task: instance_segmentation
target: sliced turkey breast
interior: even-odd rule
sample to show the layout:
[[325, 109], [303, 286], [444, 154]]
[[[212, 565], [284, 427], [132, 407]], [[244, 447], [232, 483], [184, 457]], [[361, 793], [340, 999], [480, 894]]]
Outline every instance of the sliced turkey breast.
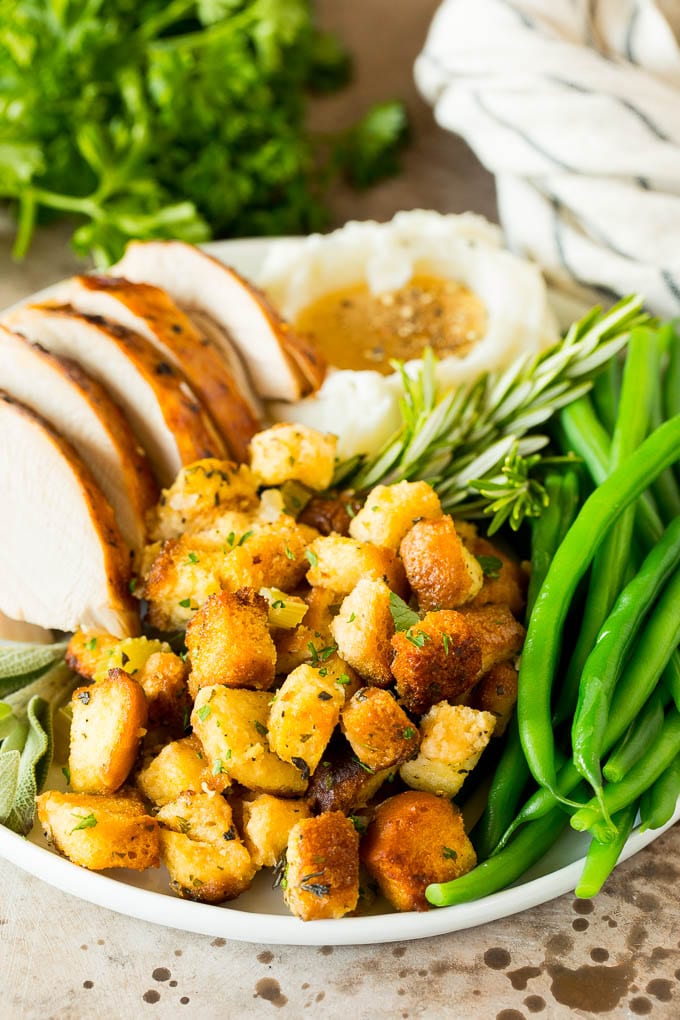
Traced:
[[72, 358], [91, 376], [100, 382], [123, 411], [135, 435], [147, 454], [159, 482], [165, 487], [171, 484], [181, 467], [196, 460], [212, 456], [224, 458], [227, 452], [209, 417], [179, 371], [160, 355], [150, 341], [136, 333], [101, 317], [78, 314], [69, 306], [46, 303], [18, 308], [11, 312], [6, 320], [8, 326], [57, 355]]
[[0, 611], [0, 641], [7, 641], [37, 644], [51, 644], [54, 640], [54, 636], [51, 630], [47, 630], [36, 625], [11, 619]]
[[90, 469], [97, 483], [113, 510], [123, 538], [134, 554], [141, 550], [145, 541], [145, 513], [156, 502], [158, 491], [149, 462], [139, 447], [123, 414], [101, 385], [90, 378], [74, 361], [59, 357], [0, 325], [0, 389], [39, 414], [72, 446]]
[[212, 321], [218, 329], [224, 346], [232, 343], [242, 358], [260, 397], [292, 401], [319, 387], [325, 374], [325, 362], [307, 339], [297, 335], [275, 310], [263, 293], [246, 281], [233, 269], [199, 249], [180, 241], [131, 242], [121, 262], [111, 268], [112, 273], [136, 281], [148, 282], [165, 289], [190, 317], [196, 312]]
[[33, 412], [0, 391], [0, 533], [3, 537], [2, 580], [0, 587], [0, 611], [16, 621], [25, 621], [50, 629], [70, 631], [80, 627], [102, 629], [120, 637], [139, 633], [139, 614], [128, 591], [130, 572], [129, 559], [112, 511], [87, 468], [70, 445]]
[[259, 428], [257, 416], [242, 393], [219, 348], [211, 337], [201, 336], [190, 320], [165, 291], [145, 283], [134, 283], [122, 278], [93, 274], [75, 277], [64, 284], [60, 293], [77, 311], [92, 315], [99, 315], [135, 331], [149, 340], [168, 361], [183, 372], [189, 384], [211, 416], [233, 457], [239, 461], [247, 461], [249, 441]]

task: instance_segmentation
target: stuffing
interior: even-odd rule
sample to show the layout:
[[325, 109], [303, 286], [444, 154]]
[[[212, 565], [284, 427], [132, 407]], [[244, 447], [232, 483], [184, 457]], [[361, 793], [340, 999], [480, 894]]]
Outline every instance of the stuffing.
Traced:
[[375, 771], [393, 768], [417, 755], [420, 739], [418, 729], [388, 691], [372, 687], [366, 687], [357, 691], [345, 705], [341, 714], [341, 729], [360, 762]]
[[256, 867], [274, 867], [287, 846], [290, 829], [301, 820], [311, 816], [306, 801], [300, 800], [284, 799], [261, 793], [253, 799], [244, 801], [242, 806], [244, 842]]
[[311, 778], [307, 793], [307, 800], [313, 812], [320, 813], [339, 811], [348, 814], [365, 806], [376, 794], [391, 773], [389, 769], [375, 772], [359, 761], [352, 749], [344, 738], [335, 736]]
[[162, 652], [171, 652], [170, 644], [143, 636], [135, 638], [127, 638], [117, 641], [113, 646], [109, 645], [100, 651], [93, 677], [94, 681], [100, 681], [106, 678], [110, 669], [122, 668], [131, 676], [137, 679], [151, 655]]
[[191, 705], [187, 683], [189, 669], [187, 664], [177, 655], [170, 651], [159, 651], [151, 654], [134, 678], [138, 681], [146, 696], [150, 723], [164, 725], [177, 732], [183, 732], [187, 726]]
[[277, 691], [271, 705], [268, 723], [268, 739], [271, 750], [284, 761], [290, 762], [300, 770], [304, 779], [308, 779], [320, 760], [338, 722], [341, 709], [345, 701], [345, 691], [328, 671], [323, 657], [316, 660], [316, 666], [302, 664], [292, 672]]
[[345, 495], [340, 497], [330, 498], [319, 496], [312, 497], [301, 510], [298, 516], [299, 521], [313, 527], [322, 535], [326, 536], [334, 533], [344, 536], [348, 536], [350, 523], [362, 505], [360, 499]]
[[299, 821], [291, 830], [288, 838], [284, 896], [285, 902], [294, 914], [304, 920], [341, 917], [356, 908], [359, 894], [359, 839], [352, 822], [338, 811]]
[[70, 669], [86, 679], [92, 680], [101, 659], [119, 643], [120, 639], [103, 631], [83, 631], [79, 630], [73, 634], [68, 644], [66, 652], [66, 661]]
[[267, 600], [252, 589], [244, 588], [234, 592], [224, 592], [210, 597], [187, 627], [185, 639], [190, 661], [189, 689], [194, 698], [201, 687], [223, 684], [228, 686], [267, 690], [275, 679], [276, 651], [269, 629]]
[[221, 570], [226, 555], [211, 543], [203, 543], [194, 536], [186, 535], [180, 538], [166, 541], [151, 565], [140, 593], [148, 602], [148, 619], [150, 624], [159, 630], [167, 632], [183, 629], [209, 597], [221, 590]]
[[343, 600], [339, 613], [332, 622], [332, 632], [341, 656], [356, 669], [367, 682], [380, 687], [387, 687], [392, 681], [391, 662], [393, 653], [391, 642], [395, 630], [390, 605], [390, 589], [383, 580], [360, 579], [350, 594]]
[[525, 629], [513, 616], [508, 606], [490, 604], [479, 608], [463, 607], [461, 613], [471, 627], [479, 643], [482, 659], [482, 673], [486, 672], [497, 663], [510, 659], [520, 652], [524, 641]]
[[303, 425], [280, 423], [253, 436], [250, 446], [251, 469], [261, 482], [267, 485], [279, 485], [287, 481], [297, 481], [315, 490], [324, 490], [330, 486], [334, 473], [337, 436], [330, 434], [324, 434]]
[[175, 800], [179, 795], [186, 791], [199, 792], [206, 789], [223, 790], [229, 786], [231, 781], [225, 772], [221, 771], [215, 775], [199, 740], [194, 734], [165, 745], [156, 756], [143, 767], [136, 776], [136, 785], [143, 795], [149, 800], [160, 806]]
[[368, 542], [397, 551], [403, 538], [416, 522], [422, 519], [436, 519], [441, 517], [442, 511], [438, 496], [429, 484], [423, 481], [411, 482], [403, 481], [390, 486], [380, 485], [374, 488], [368, 495], [363, 506], [350, 523], [349, 532], [352, 537], [362, 542]]
[[242, 587], [252, 587], [258, 590], [263, 587], [272, 587], [287, 591], [295, 589], [302, 581], [309, 566], [306, 550], [317, 534], [314, 530], [304, 525], [297, 524], [293, 518], [283, 514], [274, 523], [260, 526], [238, 544], [224, 557], [220, 570], [220, 578], [223, 587], [233, 591]]
[[349, 594], [362, 578], [382, 579], [390, 589], [402, 596], [406, 593], [406, 579], [401, 562], [392, 550], [336, 535], [318, 538], [309, 546], [308, 555], [311, 565], [307, 573], [307, 580], [310, 585], [330, 588], [345, 595]]
[[189, 790], [181, 792], [175, 799], [160, 807], [156, 814], [157, 821], [165, 829], [182, 833], [199, 842], [216, 844], [221, 846], [223, 842], [229, 842], [240, 838], [233, 823], [231, 807], [223, 797], [213, 792], [193, 791]]
[[249, 888], [256, 869], [245, 846], [237, 839], [216, 844], [193, 840], [189, 835], [167, 829], [160, 829], [161, 858], [169, 873], [171, 887], [180, 897], [207, 903], [219, 903], [233, 899]]
[[482, 677], [471, 693], [469, 700], [470, 707], [493, 714], [496, 718], [496, 723], [493, 734], [494, 737], [501, 737], [505, 731], [517, 699], [518, 687], [518, 677], [516, 669], [510, 662], [503, 662], [495, 665]]
[[400, 553], [409, 583], [416, 597], [421, 610], [454, 609], [476, 597], [483, 585], [483, 572], [479, 562], [467, 549], [456, 533], [455, 525], [449, 515], [436, 520], [422, 520], [415, 524], [407, 533], [401, 542]]
[[223, 509], [243, 512], [255, 511], [258, 506], [257, 483], [247, 466], [208, 458], [186, 466], [182, 469], [171, 487], [163, 491], [159, 504], [149, 515], [148, 526], [149, 537], [152, 541], [176, 538], [208, 527]]
[[491, 713], [477, 710], [463, 705], [453, 705], [443, 702], [432, 707], [422, 719], [420, 725], [421, 742], [418, 757], [401, 765], [400, 774], [404, 782], [414, 789], [428, 791], [434, 794], [450, 797], [456, 796], [467, 776], [475, 767], [494, 730], [495, 718]]
[[109, 794], [120, 788], [126, 780], [134, 764], [147, 721], [146, 699], [141, 686], [122, 669], [112, 669], [106, 679], [74, 691], [71, 702], [72, 708], [69, 761], [70, 783], [75, 792]]
[[470, 604], [473, 608], [491, 604], [507, 604], [514, 615], [519, 617], [523, 614], [526, 603], [526, 594], [528, 583], [528, 574], [521, 564], [484, 538], [475, 534], [467, 544], [471, 552], [478, 560], [484, 569], [483, 585]]
[[382, 893], [398, 911], [430, 909], [424, 892], [429, 884], [450, 881], [475, 868], [476, 858], [474, 849], [465, 833], [461, 813], [449, 800], [426, 793], [410, 791], [392, 797], [379, 805], [361, 843], [361, 859], [370, 875], [376, 880]]
[[37, 798], [38, 816], [46, 837], [61, 853], [74, 863], [92, 870], [123, 868], [141, 871], [147, 868], [159, 866], [159, 827], [157, 821], [148, 815], [141, 799], [134, 791], [110, 795], [47, 791]]

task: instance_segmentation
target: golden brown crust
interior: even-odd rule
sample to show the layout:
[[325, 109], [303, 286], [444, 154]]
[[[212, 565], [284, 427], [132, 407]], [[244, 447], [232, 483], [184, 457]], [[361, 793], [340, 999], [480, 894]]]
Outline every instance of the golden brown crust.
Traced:
[[473, 598], [480, 588], [483, 580], [482, 569], [477, 561], [467, 550], [457, 535], [453, 521], [448, 515], [437, 520], [423, 520], [416, 523], [408, 532], [401, 542], [400, 551], [407, 577], [416, 597], [421, 610], [454, 609]]
[[356, 692], [343, 708], [341, 715], [341, 726], [346, 738], [360, 761], [374, 771], [394, 768], [416, 755], [420, 742], [418, 729], [388, 691], [373, 687], [365, 687]]
[[161, 857], [170, 875], [171, 887], [180, 897], [207, 903], [218, 903], [233, 899], [246, 890], [251, 884], [255, 869], [247, 850], [239, 840], [224, 841], [222, 846], [194, 840], [184, 833], [160, 829]]
[[361, 844], [361, 859], [385, 896], [397, 910], [428, 911], [429, 905], [425, 897], [425, 890], [430, 883], [450, 881], [471, 870], [476, 864], [475, 852], [464, 831], [462, 817], [458, 809], [447, 799], [423, 792], [409, 791], [388, 799], [378, 806]]
[[239, 461], [247, 461], [249, 441], [258, 430], [259, 424], [239, 389], [218, 348], [210, 338], [201, 336], [191, 321], [166, 292], [149, 284], [131, 282], [123, 278], [88, 274], [77, 278], [80, 285], [90, 290], [111, 293], [135, 315], [145, 320], [162, 345], [172, 352], [193, 390], [211, 416], [230, 452]]
[[136, 677], [146, 696], [150, 723], [168, 726], [172, 732], [179, 734], [185, 729], [190, 715], [191, 705], [187, 683], [189, 667], [179, 656], [171, 652], [153, 652]]
[[461, 613], [473, 630], [479, 644], [482, 658], [481, 673], [485, 672], [497, 663], [510, 659], [521, 650], [526, 632], [524, 628], [513, 616], [508, 606], [491, 604], [478, 608], [462, 607]]
[[334, 737], [317, 768], [311, 777], [307, 793], [307, 800], [312, 810], [317, 813], [340, 811], [347, 814], [366, 805], [377, 792], [389, 774], [387, 770], [375, 773], [361, 764], [349, 745], [344, 739]]
[[299, 821], [291, 830], [288, 839], [285, 900], [292, 912], [304, 920], [341, 917], [356, 908], [359, 892], [359, 839], [353, 824], [338, 811]]
[[68, 665], [73, 671], [88, 680], [92, 680], [103, 655], [120, 642], [118, 638], [104, 631], [88, 630], [79, 630], [73, 634], [68, 644], [65, 657]]
[[[129, 594], [130, 566], [128, 552], [110, 506], [96, 484], [88, 468], [72, 447], [38, 415], [0, 390], [0, 400], [11, 407], [16, 414], [39, 426], [47, 439], [68, 464], [79, 485], [83, 501], [86, 507], [93, 531], [99, 539], [106, 576], [109, 599], [107, 609], [114, 614], [122, 636], [139, 634], [140, 625], [138, 606]], [[60, 607], [55, 607], [54, 627], [59, 627], [58, 612]]]
[[494, 731], [494, 737], [500, 737], [504, 733], [516, 702], [518, 690], [518, 678], [517, 671], [510, 662], [503, 662], [495, 665], [483, 676], [473, 690], [469, 699], [470, 707], [493, 714], [497, 719]]
[[468, 546], [475, 557], [491, 557], [500, 561], [501, 566], [485, 575], [482, 588], [469, 604], [471, 608], [478, 608], [488, 604], [507, 604], [515, 616], [521, 616], [525, 607], [528, 582], [528, 575], [519, 563], [493, 544], [482, 537], [476, 535], [468, 542]]

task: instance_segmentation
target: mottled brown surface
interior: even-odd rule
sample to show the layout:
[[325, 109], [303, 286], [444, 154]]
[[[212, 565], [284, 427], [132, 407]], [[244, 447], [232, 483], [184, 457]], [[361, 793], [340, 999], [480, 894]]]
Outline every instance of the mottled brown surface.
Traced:
[[[268, 948], [178, 932], [126, 918], [62, 894], [0, 860], [0, 972], [3, 978], [3, 1018], [26, 1018], [145, 1017], [258, 1018], [352, 1020], [454, 1018], [458, 1020], [559, 1020], [650, 1016], [654, 1020], [675, 1020], [680, 996], [680, 826], [618, 869], [595, 901], [579, 902], [569, 894], [525, 913], [467, 931], [416, 942], [352, 948]], [[493, 186], [464, 145], [438, 128], [410, 85], [410, 68], [438, 0], [321, 0], [326, 23], [340, 29], [357, 54], [358, 84], [346, 94], [325, 100], [317, 107], [317, 124], [347, 123], [367, 100], [397, 93], [406, 97], [414, 115], [415, 143], [405, 159], [406, 174], [360, 195], [342, 191], [335, 198], [336, 219], [386, 217], [398, 209], [425, 205], [449, 212], [469, 208], [494, 215]], [[0, 227], [0, 306], [74, 272], [77, 265], [63, 244], [67, 231], [59, 226], [39, 235], [28, 261], [18, 268], [8, 259], [9, 235]]]

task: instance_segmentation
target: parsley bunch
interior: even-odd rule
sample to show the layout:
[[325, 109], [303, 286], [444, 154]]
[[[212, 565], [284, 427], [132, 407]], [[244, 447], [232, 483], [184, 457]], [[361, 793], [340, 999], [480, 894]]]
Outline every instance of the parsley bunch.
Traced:
[[73, 238], [77, 252], [91, 253], [101, 267], [120, 256], [128, 238], [174, 237], [197, 243], [212, 236], [308, 232], [326, 223], [323, 191], [334, 176], [344, 172], [361, 187], [397, 169], [396, 154], [405, 137], [405, 114], [399, 102], [373, 107], [358, 125], [333, 138], [313, 139], [305, 129], [306, 92], [333, 90], [347, 79], [350, 61], [334, 37], [316, 30], [307, 0], [0, 0], [0, 197], [11, 201], [17, 215], [16, 257], [25, 254], [37, 220], [64, 213], [82, 218]]

